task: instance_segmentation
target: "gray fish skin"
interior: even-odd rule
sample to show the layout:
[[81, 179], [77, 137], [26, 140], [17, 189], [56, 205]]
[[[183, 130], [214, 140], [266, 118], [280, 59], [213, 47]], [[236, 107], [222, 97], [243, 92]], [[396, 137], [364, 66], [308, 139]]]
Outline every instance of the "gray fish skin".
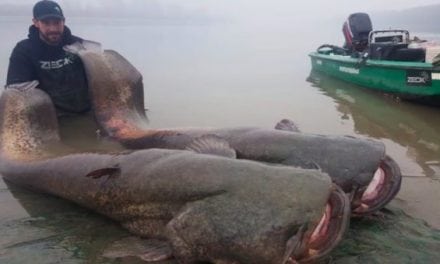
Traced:
[[225, 139], [236, 152], [238, 158], [299, 167], [307, 169], [320, 169], [328, 174], [344, 191], [349, 192], [356, 188], [368, 185], [371, 181], [374, 173], [385, 156], [385, 148], [383, 144], [374, 140], [360, 139], [347, 136], [326, 136], [260, 128], [233, 128], [229, 129], [210, 129], [172, 130], [177, 134], [169, 134], [169, 130], [148, 130], [155, 133], [141, 138], [120, 140], [124, 145], [132, 149], [157, 148], [184, 149], [195, 139], [206, 134], [215, 135]]
[[157, 149], [143, 150], [121, 155], [96, 154], [92, 153], [70, 154], [72, 149], [64, 149], [59, 140], [55, 112], [49, 98], [43, 91], [36, 89], [21, 91], [11, 89], [3, 92], [0, 101], [0, 172], [5, 179], [16, 184], [61, 197], [96, 211], [118, 221], [131, 232], [140, 236], [167, 239], [171, 245], [173, 254], [180, 263], [194, 263], [202, 261], [217, 263], [283, 263], [290, 254], [286, 246], [298, 234], [301, 227], [311, 228], [317, 224], [323, 212], [331, 191], [331, 180], [327, 175], [316, 170], [298, 169], [286, 166], [272, 166], [250, 161], [194, 153], [189, 151]]
[[290, 131], [256, 128], [194, 129], [150, 129], [144, 112], [142, 75], [123, 57], [115, 51], [83, 48], [79, 43], [66, 48], [71, 52], [78, 54], [84, 63], [89, 82], [96, 118], [98, 122], [110, 137], [120, 142], [128, 148], [135, 149], [155, 148], [178, 149], [185, 149], [197, 138], [207, 134], [211, 134], [224, 138], [235, 151], [239, 159], [247, 159], [265, 162], [296, 166], [304, 168], [319, 168], [330, 175], [334, 182], [341, 186], [345, 192], [349, 192], [368, 185], [371, 181], [374, 173], [385, 156], [385, 146], [381, 142], [344, 136], [327, 136], [299, 133], [295, 133], [294, 124], [290, 124]]

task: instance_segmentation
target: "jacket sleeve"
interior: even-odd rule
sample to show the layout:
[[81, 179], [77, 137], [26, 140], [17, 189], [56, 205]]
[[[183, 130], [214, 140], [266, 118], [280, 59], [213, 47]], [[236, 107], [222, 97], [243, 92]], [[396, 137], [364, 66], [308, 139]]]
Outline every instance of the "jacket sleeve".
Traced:
[[17, 44], [13, 50], [10, 58], [8, 70], [7, 75], [6, 85], [25, 82], [35, 80], [37, 79], [36, 73], [29, 53], [27, 53], [25, 49], [18, 44]]

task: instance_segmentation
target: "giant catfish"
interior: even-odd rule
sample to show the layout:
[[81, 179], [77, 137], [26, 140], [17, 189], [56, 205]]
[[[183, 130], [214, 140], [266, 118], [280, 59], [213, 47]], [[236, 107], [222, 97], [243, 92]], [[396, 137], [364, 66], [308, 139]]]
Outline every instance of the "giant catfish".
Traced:
[[290, 165], [305, 168], [318, 168], [328, 173], [334, 182], [341, 186], [344, 191], [350, 194], [354, 214], [363, 215], [377, 211], [394, 198], [400, 188], [401, 182], [401, 175], [399, 167], [390, 157], [385, 154], [385, 147], [381, 142], [344, 136], [328, 136], [300, 133], [292, 131], [248, 127], [240, 128], [211, 129], [207, 128], [193, 129], [149, 129], [144, 109], [144, 96], [142, 76], [133, 65], [115, 51], [109, 50], [102, 50], [99, 43], [85, 41], [64, 47], [66, 50], [79, 55], [83, 62], [86, 70], [96, 120], [106, 134], [131, 149], [159, 148], [174, 149], [193, 149], [196, 140], [204, 135], [214, 135], [226, 140], [239, 159], [246, 159], [279, 164]]
[[294, 168], [289, 166], [271, 165], [184, 150], [153, 149], [106, 154], [92, 153], [75, 153], [74, 149], [65, 147], [59, 138], [57, 121], [54, 108], [48, 96], [41, 90], [34, 88], [36, 83], [27, 83], [16, 89], [10, 88], [4, 91], [0, 99], [0, 172], [6, 180], [15, 184], [64, 198], [118, 221], [133, 234], [143, 237], [165, 240], [170, 250], [153, 249], [145, 253], [144, 260], [151, 261], [163, 260], [173, 257], [180, 263], [286, 263], [314, 261], [324, 256], [337, 245], [347, 227], [350, 209], [348, 199], [341, 189], [332, 185], [329, 176], [318, 170], [309, 170]]

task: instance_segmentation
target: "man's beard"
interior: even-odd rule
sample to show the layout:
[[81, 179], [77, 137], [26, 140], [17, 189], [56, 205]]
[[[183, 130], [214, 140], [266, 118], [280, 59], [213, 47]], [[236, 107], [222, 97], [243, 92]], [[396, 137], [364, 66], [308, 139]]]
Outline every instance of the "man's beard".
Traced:
[[52, 32], [48, 34], [46, 34], [40, 33], [40, 37], [47, 43], [51, 45], [56, 45], [60, 43], [62, 39], [62, 33], [56, 32]]

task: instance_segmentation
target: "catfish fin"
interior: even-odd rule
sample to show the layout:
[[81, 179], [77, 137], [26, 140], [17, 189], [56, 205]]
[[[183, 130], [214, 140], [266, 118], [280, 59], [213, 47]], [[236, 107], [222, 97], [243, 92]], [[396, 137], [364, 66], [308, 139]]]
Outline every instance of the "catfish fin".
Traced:
[[110, 168], [106, 168], [98, 169], [90, 172], [85, 176], [91, 178], [96, 179], [100, 178], [104, 176], [114, 177], [115, 176], [119, 176], [121, 172], [121, 169], [118, 167], [108, 167]]
[[301, 250], [301, 241], [303, 240], [305, 233], [306, 228], [305, 225], [302, 225], [294, 236], [290, 238], [287, 242], [286, 248], [284, 256], [284, 261], [281, 263], [290, 264], [297, 264], [299, 263], [290, 256], [294, 255], [298, 250]]
[[125, 150], [112, 151], [107, 153], [107, 154], [112, 155], [118, 156], [123, 155], [128, 155], [136, 151], [137, 150], [123, 149]]
[[195, 151], [193, 152], [204, 154], [209, 154], [213, 155], [222, 156], [235, 159], [236, 157], [236, 151], [230, 147], [229, 143], [223, 138], [213, 134], [207, 134], [193, 140], [186, 148], [186, 150]]
[[303, 169], [312, 169], [322, 171], [322, 170], [318, 163], [312, 160], [306, 159], [299, 155], [292, 153], [287, 159], [282, 162], [282, 164], [298, 167], [302, 168]]
[[167, 260], [173, 258], [172, 251], [170, 245], [165, 241], [153, 239], [144, 239], [136, 237], [127, 237], [113, 243], [104, 251], [103, 255], [105, 258], [130, 261], [130, 258], [133, 258], [147, 262], [155, 262]]
[[282, 120], [278, 122], [275, 126], [275, 129], [279, 130], [295, 132], [300, 132], [299, 128], [296, 126], [294, 122], [289, 119], [282, 119]]

